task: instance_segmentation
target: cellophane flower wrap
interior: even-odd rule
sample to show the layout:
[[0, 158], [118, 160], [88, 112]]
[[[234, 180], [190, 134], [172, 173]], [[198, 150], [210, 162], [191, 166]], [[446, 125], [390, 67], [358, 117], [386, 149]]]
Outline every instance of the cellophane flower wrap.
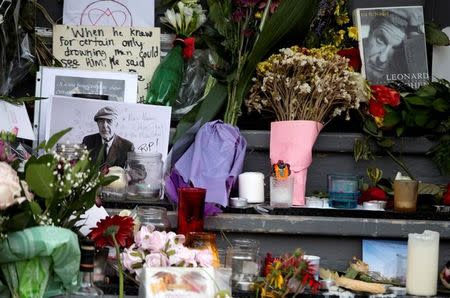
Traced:
[[206, 20], [206, 16], [202, 7], [196, 0], [183, 0], [178, 2], [174, 7], [166, 11], [164, 17], [161, 18], [161, 22], [174, 30], [177, 36], [174, 42], [174, 46], [163, 60], [158, 66], [153, 75], [146, 97], [145, 103], [149, 104], [166, 105], [172, 105], [177, 98], [184, 71], [184, 59], [188, 59], [192, 57], [195, 46], [195, 40], [192, 35]]
[[337, 54], [337, 49], [331, 46], [327, 46], [317, 49], [308, 49], [295, 46], [289, 48], [281, 49], [278, 54], [272, 55], [265, 61], [258, 64], [257, 71], [257, 76], [251, 89], [249, 98], [245, 101], [249, 110], [260, 112], [265, 110], [273, 113], [278, 121], [293, 120], [312, 120], [325, 124], [334, 117], [343, 114], [349, 119], [349, 109], [359, 109], [360, 101], [366, 101], [370, 93], [366, 82], [360, 74], [348, 66], [348, 59]]
[[156, 231], [153, 225], [141, 226], [141, 228], [134, 236], [135, 243], [122, 251], [121, 258], [124, 268], [130, 272], [135, 274], [138, 280], [144, 268], [151, 267], [167, 267], [171, 266], [178, 267], [193, 267], [191, 268], [201, 267], [208, 268], [213, 266], [213, 254], [207, 249], [201, 250], [184, 247], [185, 239], [184, 235], [180, 235], [173, 232], [164, 232]]

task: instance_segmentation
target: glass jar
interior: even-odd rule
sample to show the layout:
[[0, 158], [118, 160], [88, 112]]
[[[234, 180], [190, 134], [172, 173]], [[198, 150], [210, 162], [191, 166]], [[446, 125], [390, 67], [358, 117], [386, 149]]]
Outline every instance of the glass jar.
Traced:
[[56, 146], [56, 153], [58, 154], [65, 159], [70, 162], [77, 162], [81, 157], [86, 149], [86, 147], [84, 144], [58, 143]]
[[236, 239], [231, 242], [232, 246], [228, 248], [229, 252], [226, 254], [231, 256], [232, 277], [231, 277], [233, 289], [237, 289], [242, 290], [246, 287], [248, 288], [248, 283], [254, 283], [259, 275], [260, 268], [259, 263], [259, 242], [249, 239]]
[[164, 207], [146, 206], [139, 206], [137, 209], [137, 218], [141, 226], [151, 224], [155, 227], [155, 230], [160, 231], [165, 231], [167, 232], [171, 230], [171, 225], [169, 220], [167, 216], [167, 211]]
[[197, 249], [201, 250], [206, 249], [210, 251], [213, 257], [213, 264], [212, 264], [214, 268], [220, 268], [220, 260], [216, 243], [216, 236], [214, 233], [200, 232], [190, 232], [187, 237], [186, 242], [186, 246], [190, 248]]
[[127, 174], [128, 179], [127, 196], [139, 196], [155, 200], [161, 199], [163, 194], [163, 170], [162, 153], [157, 153], [128, 152], [125, 170]]

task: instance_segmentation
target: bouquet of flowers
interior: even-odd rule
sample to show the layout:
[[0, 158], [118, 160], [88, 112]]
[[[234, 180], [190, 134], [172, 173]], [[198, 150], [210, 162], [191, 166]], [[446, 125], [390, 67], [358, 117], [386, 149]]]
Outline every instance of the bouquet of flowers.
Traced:
[[206, 20], [206, 16], [202, 7], [196, 0], [180, 0], [173, 8], [166, 11], [164, 17], [161, 18], [161, 22], [174, 30], [177, 36], [172, 49], [158, 66], [152, 78], [145, 102], [148, 104], [171, 105], [176, 100], [182, 79], [184, 67], [184, 59], [190, 59], [193, 55], [195, 44], [195, 40], [192, 35]]
[[274, 298], [281, 297], [285, 297], [291, 294], [297, 295], [301, 294], [308, 286], [314, 295], [318, 292], [320, 284], [314, 277], [315, 271], [320, 269], [314, 267], [309, 261], [304, 258], [304, 253], [298, 249], [292, 254], [287, 254], [280, 258], [273, 258], [270, 254], [266, 257], [265, 272], [265, 279], [258, 289], [261, 294], [261, 297], [270, 297]]
[[[80, 253], [77, 236], [71, 230], [84, 212], [94, 204], [99, 188], [116, 179], [116, 177], [105, 178], [99, 171], [97, 165], [89, 160], [87, 150], [76, 160], [68, 160], [62, 155], [51, 150], [63, 135], [69, 131], [69, 129], [56, 134], [40, 146], [46, 153], [39, 157], [32, 156], [25, 161], [19, 159], [12, 146], [17, 130], [12, 133], [0, 133], [0, 160], [0, 238], [0, 249], [2, 256], [0, 263], [0, 293], [7, 287], [13, 297], [41, 297], [45, 295], [56, 295], [73, 288], [76, 284], [79, 266]], [[23, 171], [18, 170], [20, 161], [26, 162]], [[54, 282], [47, 282], [54, 277]]]
[[121, 256], [124, 267], [132, 273], [135, 273], [138, 279], [144, 267], [166, 267], [170, 266], [183, 267], [203, 267], [208, 268], [213, 266], [214, 259], [212, 253], [208, 249], [203, 250], [191, 249], [184, 246], [186, 236], [172, 232], [164, 232], [156, 231], [152, 225], [142, 226], [139, 231], [134, 237], [134, 244], [124, 250]]
[[257, 76], [250, 91], [250, 95], [246, 102], [249, 111], [261, 111], [266, 110], [273, 113], [278, 121], [291, 120], [313, 120], [325, 124], [334, 117], [346, 113], [346, 119], [349, 119], [349, 109], [358, 109], [361, 101], [368, 100], [368, 88], [366, 82], [359, 73], [355, 72], [349, 67], [347, 59], [338, 55], [333, 47], [324, 47], [317, 49], [307, 49], [294, 46], [293, 47], [280, 50], [278, 54], [272, 55], [265, 61], [258, 64], [257, 71]]

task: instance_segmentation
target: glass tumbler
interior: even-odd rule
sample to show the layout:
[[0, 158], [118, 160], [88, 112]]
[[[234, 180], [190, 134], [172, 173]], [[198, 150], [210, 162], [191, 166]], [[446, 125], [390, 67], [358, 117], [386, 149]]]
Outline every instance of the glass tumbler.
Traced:
[[231, 255], [232, 278], [232, 284], [233, 288], [241, 289], [241, 285], [254, 282], [259, 275], [260, 268], [259, 263], [259, 244], [257, 241], [249, 239], [236, 239], [232, 241], [232, 247], [227, 248], [232, 251], [229, 255]]
[[292, 205], [293, 194], [294, 184], [294, 180], [293, 175], [283, 178], [279, 178], [272, 176], [270, 178], [270, 206], [274, 207], [285, 208], [290, 208]]
[[137, 209], [137, 215], [141, 226], [150, 224], [154, 226], [156, 231], [164, 231], [169, 232], [171, 229], [171, 225], [169, 220], [167, 216], [167, 211], [164, 207], [146, 206], [139, 206]]
[[200, 188], [190, 187], [178, 188], [178, 233], [186, 236], [187, 237], [190, 232], [203, 232], [204, 220], [204, 212], [206, 189]]
[[419, 182], [414, 180], [395, 180], [393, 185], [394, 191], [394, 211], [401, 212], [415, 212], [417, 203], [418, 188]]
[[150, 199], [157, 200], [161, 199], [163, 192], [163, 170], [162, 153], [157, 153], [129, 152], [127, 156], [126, 168], [125, 168], [128, 178], [127, 194], [130, 196], [141, 196]]

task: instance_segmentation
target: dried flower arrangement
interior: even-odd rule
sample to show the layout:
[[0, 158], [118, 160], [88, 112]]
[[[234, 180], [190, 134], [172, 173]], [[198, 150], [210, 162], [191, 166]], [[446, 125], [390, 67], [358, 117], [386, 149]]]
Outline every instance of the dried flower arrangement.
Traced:
[[349, 110], [353, 108], [358, 110], [360, 102], [368, 99], [369, 90], [366, 82], [360, 74], [352, 70], [348, 64], [348, 59], [336, 54], [336, 48], [328, 46], [317, 49], [307, 49], [294, 46], [290, 48], [281, 49], [278, 54], [272, 55], [265, 61], [258, 64], [257, 71], [257, 77], [253, 79], [254, 83], [250, 91], [250, 95], [246, 102], [249, 111], [255, 111], [260, 112], [264, 110], [274, 113], [278, 121], [291, 120], [313, 120], [325, 124], [334, 117], [346, 113], [346, 119], [349, 119]]

